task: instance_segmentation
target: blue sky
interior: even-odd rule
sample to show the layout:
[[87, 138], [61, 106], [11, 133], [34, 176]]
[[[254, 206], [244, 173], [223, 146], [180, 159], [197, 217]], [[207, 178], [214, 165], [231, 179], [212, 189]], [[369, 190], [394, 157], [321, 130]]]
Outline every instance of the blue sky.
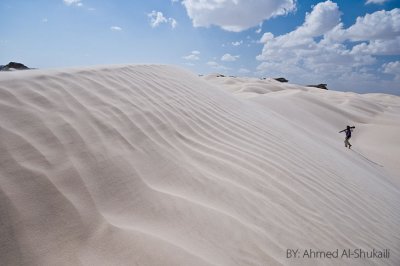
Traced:
[[0, 65], [13, 61], [21, 62], [31, 67], [46, 68], [128, 63], [155, 63], [179, 65], [199, 74], [218, 73], [240, 76], [271, 77], [285, 77], [294, 83], [303, 84], [328, 83], [328, 87], [336, 90], [362, 92], [382, 92], [400, 95], [400, 0], [342, 0], [338, 1], [284, 0], [129, 0], [17, 0], [1, 0], [0, 7], [2, 21], [0, 28]]

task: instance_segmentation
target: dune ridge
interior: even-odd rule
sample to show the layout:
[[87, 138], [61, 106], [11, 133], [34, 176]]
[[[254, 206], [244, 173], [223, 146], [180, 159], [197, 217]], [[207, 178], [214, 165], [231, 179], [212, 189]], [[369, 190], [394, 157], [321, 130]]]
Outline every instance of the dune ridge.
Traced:
[[[394, 136], [399, 132], [400, 97], [381, 95], [363, 95], [326, 91], [289, 84], [283, 85], [270, 80], [219, 78], [212, 76], [201, 78], [176, 67], [151, 65], [119, 65], [57, 70], [38, 70], [0, 74], [0, 213], [1, 221], [0, 260], [7, 265], [318, 265], [322, 261], [306, 259], [292, 260], [286, 258], [286, 249], [309, 248], [328, 250], [349, 248], [390, 249], [390, 259], [322, 260], [324, 266], [350, 262], [355, 265], [397, 265], [400, 261], [400, 191], [397, 158], [387, 153], [398, 154], [398, 140]], [[358, 138], [354, 137], [355, 152], [344, 149], [339, 131], [348, 122], [357, 122]], [[385, 129], [384, 145], [374, 138], [377, 133], [372, 125]]]

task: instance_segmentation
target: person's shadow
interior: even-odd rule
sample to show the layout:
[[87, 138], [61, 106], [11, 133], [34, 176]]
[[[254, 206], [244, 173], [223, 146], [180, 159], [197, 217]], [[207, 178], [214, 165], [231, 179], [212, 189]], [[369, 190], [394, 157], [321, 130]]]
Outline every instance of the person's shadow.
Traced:
[[372, 163], [381, 167], [385, 167], [384, 166], [371, 160], [359, 152], [353, 149], [351, 149], [351, 150], [359, 155], [368, 161]]

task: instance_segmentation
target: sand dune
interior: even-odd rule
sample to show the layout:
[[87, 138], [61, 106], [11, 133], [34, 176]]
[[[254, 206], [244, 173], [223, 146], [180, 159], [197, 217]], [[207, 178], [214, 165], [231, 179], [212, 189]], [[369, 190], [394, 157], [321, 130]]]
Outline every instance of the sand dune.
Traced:
[[[0, 260], [2, 265], [400, 265], [400, 140], [400, 97], [381, 94], [369, 95], [328, 91], [265, 80], [232, 78], [200, 77], [175, 67], [122, 65], [58, 70], [38, 70], [0, 74]], [[390, 248], [390, 259], [286, 259], [286, 249], [307, 249], [325, 250], [361, 248], [366, 250]], [[353, 139], [354, 151], [343, 148], [343, 135], [338, 133], [347, 124], [356, 125]]]

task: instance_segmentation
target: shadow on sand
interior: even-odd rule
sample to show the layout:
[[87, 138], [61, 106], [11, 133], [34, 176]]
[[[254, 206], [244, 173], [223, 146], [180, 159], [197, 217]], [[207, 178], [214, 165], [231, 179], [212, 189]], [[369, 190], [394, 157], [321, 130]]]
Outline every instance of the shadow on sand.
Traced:
[[371, 160], [359, 152], [353, 149], [349, 149], [356, 153], [362, 157], [366, 160], [372, 163], [381, 167], [385, 167], [384, 166]]

